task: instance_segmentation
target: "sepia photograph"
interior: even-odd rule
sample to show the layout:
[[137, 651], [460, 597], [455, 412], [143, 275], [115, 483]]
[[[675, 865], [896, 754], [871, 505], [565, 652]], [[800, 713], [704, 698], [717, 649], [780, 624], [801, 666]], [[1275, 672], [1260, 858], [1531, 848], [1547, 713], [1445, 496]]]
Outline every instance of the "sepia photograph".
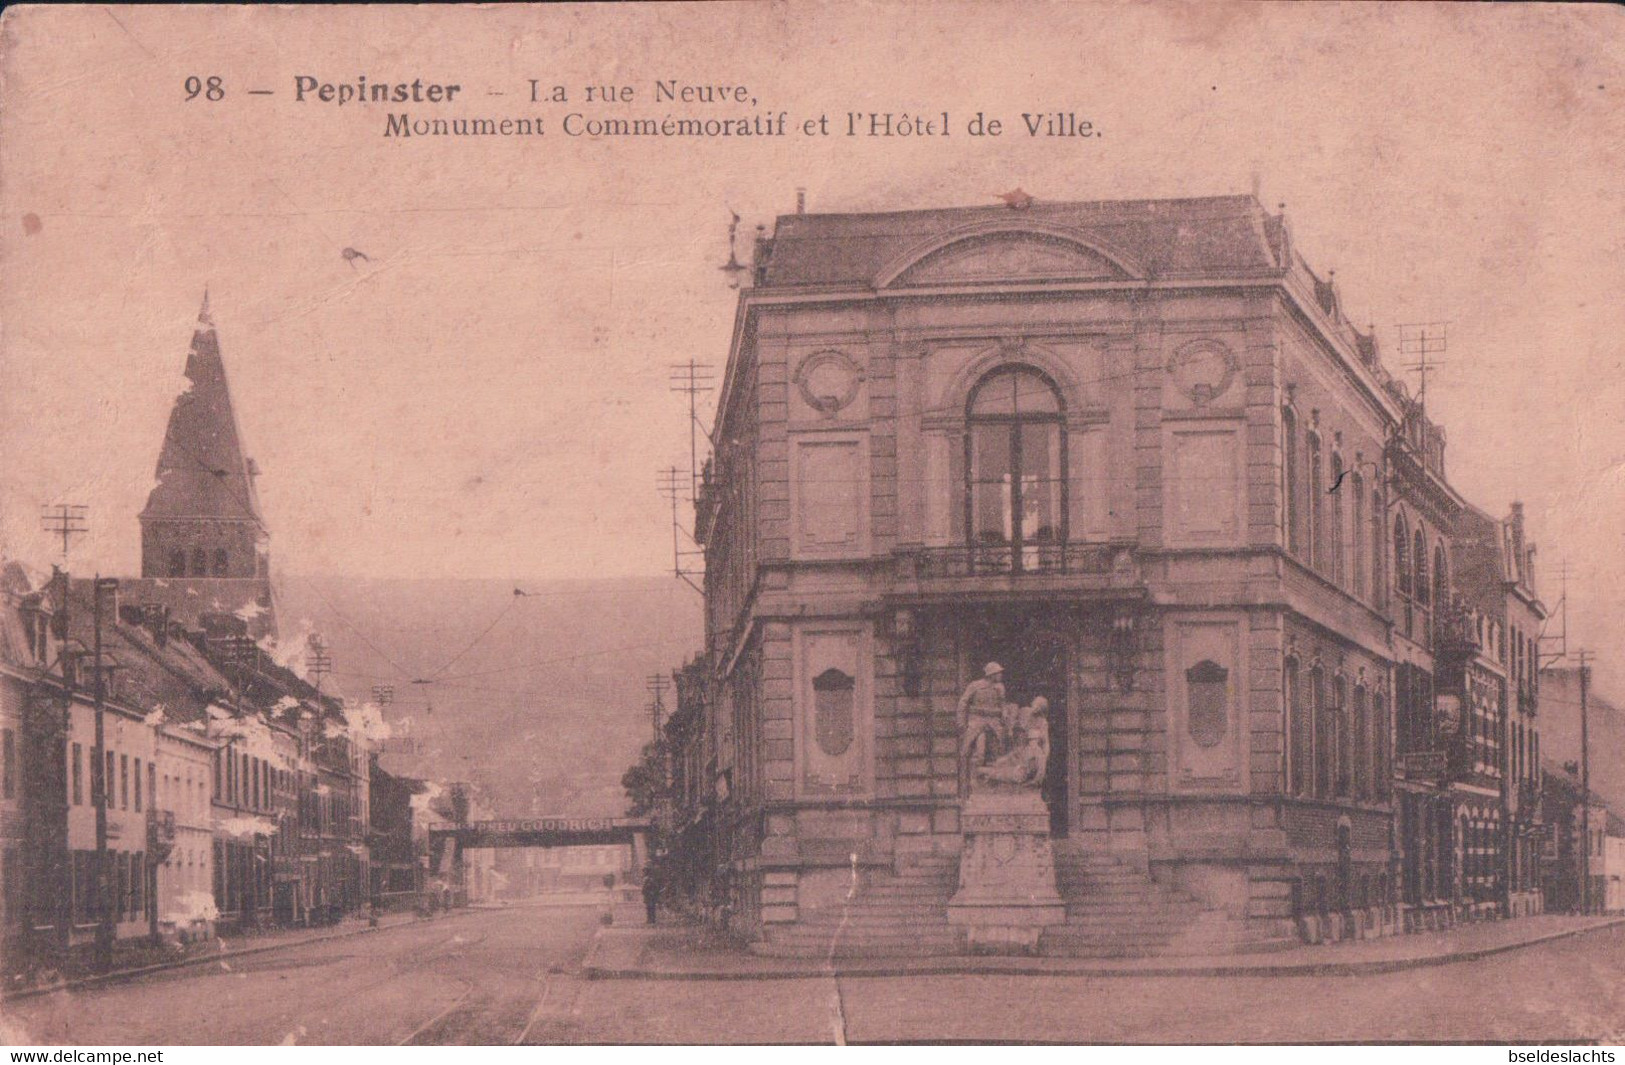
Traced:
[[0, 12], [0, 1032], [13, 1061], [190, 1062], [194, 1047], [765, 1045], [1080, 1045], [1135, 1059], [1152, 1047], [1450, 1046], [1461, 1060], [1609, 1062], [1625, 1028], [1625, 23], [1608, 4], [780, 0], [713, 4], [13, 5]]

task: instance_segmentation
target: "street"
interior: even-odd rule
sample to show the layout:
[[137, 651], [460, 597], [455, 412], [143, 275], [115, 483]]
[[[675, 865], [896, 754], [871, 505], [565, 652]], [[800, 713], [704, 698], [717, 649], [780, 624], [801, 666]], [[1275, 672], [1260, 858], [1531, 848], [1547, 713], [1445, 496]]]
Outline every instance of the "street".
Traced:
[[958, 976], [744, 980], [584, 980], [579, 968], [602, 913], [601, 908], [517, 906], [419, 923], [147, 977], [116, 987], [18, 1001], [5, 1007], [6, 1035], [40, 1045], [265, 1044], [788, 1043], [927, 1041], [1099, 1042], [1616, 1041], [1625, 1036], [1625, 928], [1618, 927], [1473, 962], [1360, 977], [1112, 978], [1065, 976]]

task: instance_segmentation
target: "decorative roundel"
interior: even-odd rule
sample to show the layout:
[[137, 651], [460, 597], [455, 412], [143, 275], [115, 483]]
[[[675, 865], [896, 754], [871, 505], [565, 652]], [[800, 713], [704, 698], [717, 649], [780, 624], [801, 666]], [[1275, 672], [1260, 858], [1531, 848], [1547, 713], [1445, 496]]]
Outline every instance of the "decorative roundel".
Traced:
[[842, 353], [830, 350], [814, 353], [802, 361], [797, 370], [794, 378], [804, 402], [827, 417], [831, 417], [854, 401], [863, 378], [862, 371], [854, 361]]
[[1237, 369], [1236, 359], [1227, 346], [1218, 340], [1200, 339], [1188, 343], [1177, 349], [1166, 368], [1177, 386], [1198, 407], [1205, 406], [1227, 391], [1233, 382]]

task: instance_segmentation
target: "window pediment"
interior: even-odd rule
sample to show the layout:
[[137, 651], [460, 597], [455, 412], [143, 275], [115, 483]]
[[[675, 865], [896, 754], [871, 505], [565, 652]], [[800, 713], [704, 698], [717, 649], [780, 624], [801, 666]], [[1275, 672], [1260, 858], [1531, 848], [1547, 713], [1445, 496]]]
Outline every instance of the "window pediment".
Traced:
[[897, 273], [889, 282], [883, 281], [882, 287], [914, 287], [939, 284], [1053, 280], [1129, 280], [1130, 273], [1108, 256], [1078, 242], [1050, 234], [1031, 232], [1003, 232], [965, 237], [929, 251]]

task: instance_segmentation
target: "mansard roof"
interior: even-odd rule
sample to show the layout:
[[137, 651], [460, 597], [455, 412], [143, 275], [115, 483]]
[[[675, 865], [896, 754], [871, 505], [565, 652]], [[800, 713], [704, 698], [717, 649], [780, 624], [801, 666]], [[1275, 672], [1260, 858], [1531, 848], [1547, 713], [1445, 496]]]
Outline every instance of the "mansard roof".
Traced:
[[189, 385], [174, 403], [156, 471], [157, 482], [141, 515], [142, 520], [196, 518], [262, 523], [249, 460], [243, 455], [240, 431], [232, 404], [218, 339], [206, 294], [184, 370]]
[[1036, 203], [1019, 210], [1002, 205], [876, 213], [786, 215], [777, 220], [763, 286], [882, 287], [960, 241], [985, 242], [997, 235], [1075, 245], [1081, 254], [1098, 256], [1102, 277], [1114, 270], [1135, 279], [1215, 275], [1252, 275], [1280, 269], [1284, 247], [1275, 231], [1278, 225], [1251, 195], [1182, 199]]

